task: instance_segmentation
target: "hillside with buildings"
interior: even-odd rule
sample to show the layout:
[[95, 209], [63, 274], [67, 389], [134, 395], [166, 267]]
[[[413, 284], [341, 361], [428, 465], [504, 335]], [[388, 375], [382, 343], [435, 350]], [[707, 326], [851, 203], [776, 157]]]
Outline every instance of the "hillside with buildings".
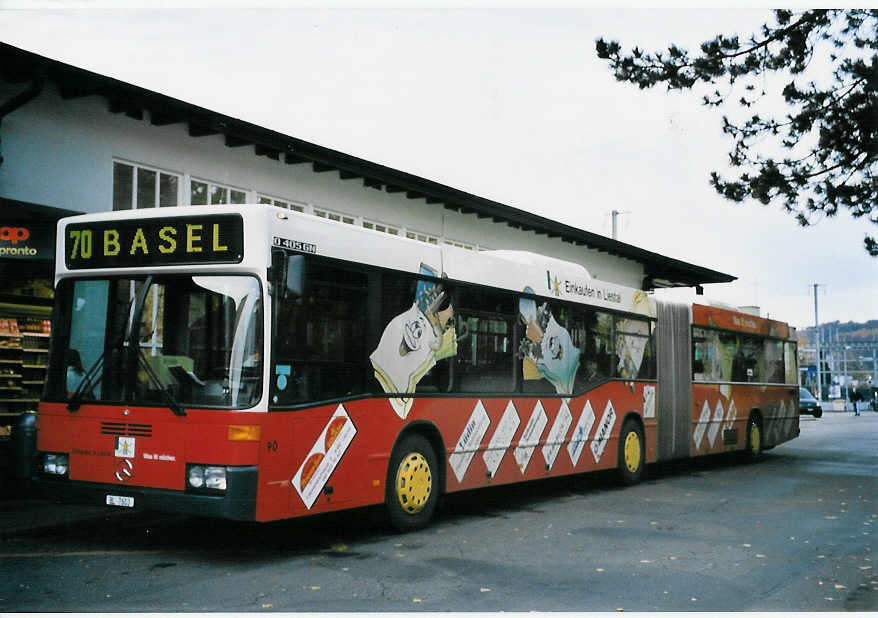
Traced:
[[[864, 323], [835, 321], [819, 325], [819, 341], [823, 392], [831, 397], [844, 397], [847, 390], [878, 385], [878, 320], [870, 320]], [[800, 383], [816, 393], [817, 379], [817, 366], [816, 359], [818, 343], [817, 338], [818, 329], [812, 327], [798, 329], [799, 351]]]

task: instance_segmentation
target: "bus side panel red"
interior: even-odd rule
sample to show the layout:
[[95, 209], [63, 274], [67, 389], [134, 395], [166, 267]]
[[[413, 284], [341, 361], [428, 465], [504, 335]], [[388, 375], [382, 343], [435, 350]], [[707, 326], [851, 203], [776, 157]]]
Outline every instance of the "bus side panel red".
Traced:
[[692, 450], [691, 455], [700, 455], [720, 453], [732, 450], [742, 450], [746, 448], [746, 424], [751, 412], [757, 412], [762, 419], [764, 445], [773, 446], [797, 437], [799, 432], [797, 389], [789, 386], [734, 384], [693, 384]]
[[278, 467], [270, 479], [286, 481], [289, 490], [288, 516], [296, 516], [381, 503], [384, 497], [386, 462], [381, 455], [388, 454], [403, 424], [384, 399], [367, 399], [290, 412], [272, 412], [271, 415], [284, 416], [289, 419], [285, 430], [290, 447], [290, 458], [286, 470]]
[[403, 428], [400, 420], [381, 423], [386, 399], [367, 399], [308, 409], [270, 412], [265, 416], [259, 459], [260, 463], [256, 521], [263, 521], [314, 514], [381, 503], [384, 497], [384, 482], [387, 461], [394, 437]]
[[[260, 495], [257, 520], [277, 519], [285, 493], [289, 500], [285, 515], [289, 517], [382, 503], [385, 495], [388, 460], [397, 437], [408, 425], [423, 423], [436, 426], [445, 445], [446, 488], [448, 492], [611, 468], [617, 466], [617, 437], [626, 414], [633, 411], [646, 425], [647, 461], [656, 460], [655, 383], [638, 382], [609, 382], [584, 396], [570, 399], [554, 397], [538, 398], [478, 397], [417, 398], [405, 419], [399, 417], [385, 398], [367, 399], [296, 411], [268, 413], [260, 459]], [[278, 452], [270, 452], [264, 442], [277, 440]]]
[[295, 431], [291, 430], [292, 412], [270, 412], [263, 415], [260, 440], [258, 446], [259, 473], [255, 517], [256, 521], [269, 521], [288, 517], [291, 486], [289, 470], [292, 466], [292, 457]]
[[646, 428], [647, 461], [655, 461], [655, 383], [612, 381], [578, 398], [530, 398], [436, 399], [430, 400], [425, 416], [435, 419], [445, 440], [447, 451], [447, 491], [452, 491], [613, 468], [617, 465], [617, 439], [624, 417], [631, 411], [643, 420]]

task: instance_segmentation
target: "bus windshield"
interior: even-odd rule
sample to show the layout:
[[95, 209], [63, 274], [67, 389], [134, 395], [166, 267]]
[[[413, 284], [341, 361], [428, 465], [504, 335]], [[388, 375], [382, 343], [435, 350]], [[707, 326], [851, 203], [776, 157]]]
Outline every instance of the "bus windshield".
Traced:
[[169, 406], [177, 413], [184, 413], [181, 406], [237, 408], [254, 407], [261, 395], [263, 337], [262, 296], [258, 280], [251, 276], [173, 274], [126, 278], [64, 279], [57, 290], [60, 326], [53, 350], [46, 396], [53, 401], [118, 403]]

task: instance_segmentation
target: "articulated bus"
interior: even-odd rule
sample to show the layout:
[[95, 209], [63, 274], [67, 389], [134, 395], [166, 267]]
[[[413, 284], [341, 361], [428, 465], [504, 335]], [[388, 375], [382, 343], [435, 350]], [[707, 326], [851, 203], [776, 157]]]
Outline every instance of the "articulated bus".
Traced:
[[70, 500], [262, 522], [384, 503], [395, 528], [409, 530], [426, 525], [444, 493], [614, 468], [625, 484], [637, 483], [649, 463], [738, 450], [750, 458], [798, 435], [796, 344], [787, 324], [712, 305], [660, 302], [645, 292], [594, 279], [583, 266], [527, 252], [502, 250], [480, 252], [419, 242], [269, 206], [169, 208], [78, 216], [61, 220], [58, 226], [55, 321], [47, 382], [37, 421], [38, 441], [33, 481], [42, 493]]

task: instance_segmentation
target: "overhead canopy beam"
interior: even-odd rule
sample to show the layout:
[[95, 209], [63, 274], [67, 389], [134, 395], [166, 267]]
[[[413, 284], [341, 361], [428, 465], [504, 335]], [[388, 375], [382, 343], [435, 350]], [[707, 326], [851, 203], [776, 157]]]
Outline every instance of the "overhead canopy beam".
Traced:
[[102, 94], [102, 87], [97, 83], [90, 80], [86, 80], [81, 82], [76, 82], [66, 81], [59, 83], [59, 93], [62, 99], [68, 100], [78, 98]]
[[290, 153], [284, 153], [284, 162], [287, 164], [298, 164], [305, 163], [309, 162], [309, 160], [300, 156]]
[[184, 115], [167, 110], [156, 110], [154, 109], [150, 111], [150, 123], [155, 126], [164, 126], [181, 123], [187, 121]]
[[190, 122], [188, 126], [188, 134], [192, 137], [201, 137], [206, 136], [215, 135], [220, 133], [220, 131], [207, 127], [195, 124]]
[[256, 143], [254, 151], [257, 156], [265, 156], [271, 159], [275, 160], [279, 160], [280, 153], [276, 150]]
[[251, 144], [254, 143], [250, 140], [232, 135], [226, 134], [224, 140], [225, 146], [231, 148], [235, 148]]
[[108, 101], [108, 109], [110, 113], [117, 114], [123, 113], [126, 116], [136, 120], [143, 120], [144, 116], [144, 110], [135, 104], [127, 101], [113, 100]]

